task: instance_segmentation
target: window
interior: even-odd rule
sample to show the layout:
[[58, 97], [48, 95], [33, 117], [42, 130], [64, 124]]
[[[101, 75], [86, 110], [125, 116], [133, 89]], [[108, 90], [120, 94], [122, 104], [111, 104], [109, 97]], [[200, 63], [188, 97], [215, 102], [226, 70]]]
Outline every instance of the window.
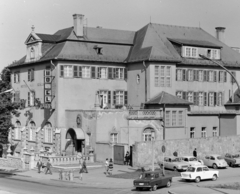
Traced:
[[155, 132], [153, 128], [146, 128], [145, 130], [144, 128], [143, 135], [143, 141], [154, 141], [155, 139]]
[[199, 81], [203, 81], [203, 72], [204, 71], [200, 70], [198, 72], [198, 77], [199, 79], [198, 78]]
[[222, 82], [227, 82], [227, 72], [223, 71], [219, 71], [219, 82], [224, 83]]
[[201, 136], [202, 138], [206, 138], [206, 127], [202, 127], [201, 132]]
[[171, 87], [171, 66], [155, 66], [155, 86], [158, 87]]
[[170, 111], [166, 111], [165, 116], [165, 124], [166, 126], [170, 126], [170, 122], [171, 116], [170, 118], [171, 114], [170, 116]]
[[20, 91], [16, 91], [13, 96], [14, 96], [14, 102], [19, 103], [20, 101]]
[[187, 99], [189, 102], [193, 102], [193, 92], [188, 92], [187, 95]]
[[28, 81], [30, 82], [34, 81], [34, 69], [28, 69]]
[[211, 55], [212, 57], [211, 53], [212, 53], [210, 48], [209, 50], [208, 48], [207, 52], [207, 56], [208, 58], [212, 58]]
[[176, 111], [172, 111], [172, 126], [176, 126], [177, 124], [177, 112]]
[[127, 101], [127, 91], [114, 91], [113, 94], [113, 104], [118, 105], [125, 105], [123, 104], [127, 105], [128, 104]]
[[35, 57], [35, 51], [33, 47], [31, 47], [30, 52], [30, 59], [34, 59]]
[[179, 112], [178, 117], [178, 124], [179, 126], [183, 126], [183, 111], [179, 111], [178, 114]]
[[82, 69], [82, 78], [90, 78], [90, 67], [86, 66], [83, 66]]
[[190, 129], [190, 138], [194, 138], [195, 129], [196, 128], [192, 127]]
[[193, 70], [188, 70], [188, 81], [193, 81]]
[[177, 69], [176, 72], [176, 80], [178, 81], [182, 81], [182, 69]]
[[237, 77], [236, 76], [236, 72], [230, 72], [232, 73], [234, 77], [234, 78], [232, 76], [231, 77], [231, 82], [232, 84], [235, 83], [235, 79], [233, 79]]
[[14, 83], [19, 83], [20, 81], [20, 72], [14, 72]]
[[105, 79], [107, 79], [107, 68], [105, 67], [99, 67], [98, 70], [98, 78]]
[[32, 141], [36, 141], [36, 126], [34, 122], [32, 121], [30, 122], [29, 131], [29, 140]]
[[209, 80], [207, 81], [212, 82], [214, 81], [214, 76], [213, 71], [209, 71], [208, 74], [209, 72]]
[[217, 127], [213, 127], [213, 132], [212, 130], [213, 134], [213, 138], [214, 137], [218, 136]]
[[199, 92], [198, 94], [199, 98], [198, 105], [200, 106], [204, 106], [204, 93], [203, 92]]
[[52, 143], [52, 127], [51, 123], [47, 122], [49, 123], [46, 123], [45, 127], [44, 125], [44, 141], [48, 143]]
[[99, 91], [99, 97], [100, 107], [103, 108], [107, 108], [111, 106], [111, 91], [105, 91], [101, 90], [103, 91]]
[[176, 94], [177, 97], [182, 99], [182, 91], [177, 91]]
[[34, 106], [35, 98], [35, 91], [30, 91], [32, 92], [28, 92], [28, 106]]
[[[64, 77], [69, 78], [73, 77], [73, 66], [69, 65], [63, 65], [65, 66], [60, 66], [60, 73], [61, 77]], [[76, 71], [77, 67], [77, 65], [75, 68]]]
[[218, 92], [218, 101], [217, 99], [218, 103], [218, 106], [223, 106], [224, 102], [223, 101], [223, 93], [222, 92]]
[[198, 92], [193, 92], [193, 104], [195, 105], [199, 105], [199, 96]]
[[118, 141], [118, 134], [116, 133], [111, 133], [110, 136], [110, 142], [113, 143], [117, 143]]
[[213, 92], [209, 92], [209, 99], [208, 97], [209, 102], [209, 106], [214, 106], [214, 93]]
[[192, 57], [197, 57], [197, 48], [192, 48]]
[[15, 125], [15, 129], [14, 130], [15, 132], [14, 135], [15, 133], [14, 138], [17, 139], [21, 139], [21, 124], [18, 120]]
[[191, 57], [191, 48], [187, 47], [186, 50], [186, 57]]
[[185, 47], [185, 57], [190, 57], [197, 58], [198, 56], [198, 49], [194, 47]]
[[220, 59], [219, 54], [219, 50], [213, 49], [212, 50], [212, 58], [215, 59]]
[[115, 70], [115, 78], [118, 79], [124, 79], [124, 68], [117, 68], [113, 69]]
[[136, 79], [138, 85], [140, 82], [140, 75], [138, 74], [136, 78], [137, 80]]

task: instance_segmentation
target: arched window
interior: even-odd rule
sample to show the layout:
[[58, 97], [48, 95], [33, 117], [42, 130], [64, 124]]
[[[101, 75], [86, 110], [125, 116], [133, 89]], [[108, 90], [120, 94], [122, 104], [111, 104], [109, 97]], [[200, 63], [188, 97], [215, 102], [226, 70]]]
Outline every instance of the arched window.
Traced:
[[50, 122], [47, 122], [44, 127], [44, 142], [51, 143], [52, 143], [52, 126]]
[[143, 134], [143, 141], [154, 141], [155, 139], [155, 130], [153, 128], [147, 127], [149, 128], [144, 129]]
[[15, 125], [15, 127], [14, 131], [15, 131], [14, 135], [15, 139], [21, 139], [21, 124], [18, 120]]
[[30, 54], [30, 59], [34, 59], [35, 57], [35, 51], [33, 47], [31, 47]]
[[31, 121], [29, 125], [29, 140], [32, 141], [36, 141], [36, 127], [35, 122]]

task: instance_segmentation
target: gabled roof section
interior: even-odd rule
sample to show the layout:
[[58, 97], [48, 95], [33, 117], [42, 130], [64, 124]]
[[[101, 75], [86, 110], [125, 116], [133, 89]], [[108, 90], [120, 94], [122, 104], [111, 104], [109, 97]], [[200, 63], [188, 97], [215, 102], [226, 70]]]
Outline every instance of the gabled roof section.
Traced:
[[60, 35], [56, 35], [42, 34], [37, 33], [36, 35], [43, 41], [46, 42], [52, 42], [53, 43], [57, 41], [60, 37]]
[[166, 92], [162, 91], [161, 93], [151, 99], [147, 102], [144, 104], [157, 104], [164, 105], [162, 104], [173, 105], [191, 105], [192, 103], [185, 100], [179, 98]]
[[30, 44], [30, 43], [42, 41], [40, 37], [36, 34], [33, 32], [31, 32], [27, 38], [25, 42], [25, 44]]

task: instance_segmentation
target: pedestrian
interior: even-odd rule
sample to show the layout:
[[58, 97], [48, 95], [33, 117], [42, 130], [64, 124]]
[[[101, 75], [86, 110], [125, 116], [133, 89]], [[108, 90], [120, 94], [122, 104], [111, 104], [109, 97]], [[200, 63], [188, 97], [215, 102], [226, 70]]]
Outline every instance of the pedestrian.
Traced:
[[195, 148], [193, 152], [193, 156], [197, 158], [197, 148]]
[[129, 152], [127, 150], [125, 157], [125, 164], [128, 165], [129, 165], [129, 161], [130, 157]]
[[41, 171], [42, 163], [40, 158], [37, 163], [38, 173], [42, 172]]
[[174, 151], [173, 156], [177, 157], [178, 156], [178, 152], [176, 151]]
[[52, 175], [51, 169], [52, 165], [50, 162], [50, 159], [48, 159], [46, 166], [46, 170], [45, 174], [49, 173], [48, 172], [48, 170], [51, 175]]
[[79, 171], [79, 179], [82, 180], [83, 180], [83, 175], [82, 177], [83, 169], [83, 162], [82, 158], [80, 158], [79, 163], [80, 170]]
[[83, 167], [82, 167], [84, 172], [87, 173], [88, 173], [88, 170], [86, 164], [86, 158], [84, 156], [83, 161]]
[[112, 175], [113, 167], [113, 162], [112, 158], [110, 158], [109, 165], [109, 175]]
[[105, 173], [107, 176], [109, 169], [109, 163], [108, 158], [106, 158], [105, 165]]

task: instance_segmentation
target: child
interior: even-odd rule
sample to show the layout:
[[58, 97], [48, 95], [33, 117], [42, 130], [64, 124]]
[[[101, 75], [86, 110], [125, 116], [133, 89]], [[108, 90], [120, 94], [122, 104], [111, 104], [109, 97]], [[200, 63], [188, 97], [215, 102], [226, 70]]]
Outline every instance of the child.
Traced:
[[109, 175], [112, 175], [113, 167], [113, 162], [111, 157], [109, 164]]
[[109, 166], [108, 158], [106, 158], [105, 165], [105, 174], [107, 175], [108, 174]]

